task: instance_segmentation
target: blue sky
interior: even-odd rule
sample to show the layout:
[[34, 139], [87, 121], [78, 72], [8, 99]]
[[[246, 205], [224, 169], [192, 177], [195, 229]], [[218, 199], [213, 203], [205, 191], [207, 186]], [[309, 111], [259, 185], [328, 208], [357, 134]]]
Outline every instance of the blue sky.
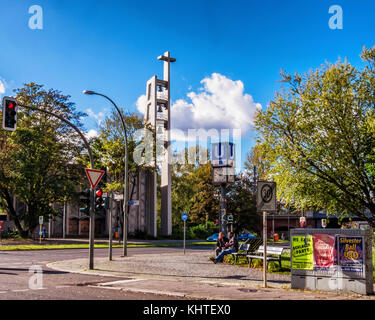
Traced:
[[[0, 0], [0, 38], [2, 43], [0, 53], [0, 81], [5, 84], [6, 94], [11, 95], [11, 90], [33, 81], [69, 94], [79, 110], [86, 111], [90, 108], [97, 117], [109, 111], [110, 105], [99, 97], [84, 96], [81, 90], [90, 89], [109, 95], [120, 105], [131, 111], [137, 111], [136, 101], [145, 93], [146, 81], [154, 75], [162, 76], [162, 64], [156, 58], [168, 49], [177, 60], [172, 66], [172, 83], [171, 94], [173, 103], [179, 100], [179, 116], [195, 107], [205, 109], [203, 93], [215, 95], [211, 90], [220, 90], [220, 83], [238, 88], [231, 101], [221, 96], [223, 103], [228, 103], [226, 112], [238, 112], [234, 102], [239, 99], [250, 108], [259, 103], [264, 109], [280, 87], [279, 74], [281, 67], [291, 73], [305, 71], [318, 67], [327, 60], [333, 62], [339, 57], [347, 57], [352, 64], [361, 65], [359, 55], [363, 46], [371, 47], [375, 45], [375, 2], [371, 0], [334, 0], [330, 1], [290, 0], [277, 1], [261, 0], [173, 0], [155, 1], [147, 0], [125, 1], [115, 0], [102, 1], [86, 0], [75, 1], [65, 0]], [[344, 25], [342, 30], [331, 30], [327, 24], [331, 16], [328, 12], [330, 5], [340, 5], [343, 10]], [[28, 27], [29, 9], [33, 5], [40, 5], [43, 10], [43, 30], [33, 30]], [[242, 141], [242, 161], [253, 144], [252, 128], [245, 125]], [[84, 122], [87, 130], [97, 128], [97, 119], [89, 116]], [[218, 113], [218, 125], [222, 126], [228, 119], [227, 113]], [[243, 86], [242, 97], [239, 86], [238, 80]], [[197, 97], [197, 102], [192, 101], [192, 96]], [[196, 125], [204, 123], [203, 117]], [[216, 79], [213, 74], [221, 76]]]

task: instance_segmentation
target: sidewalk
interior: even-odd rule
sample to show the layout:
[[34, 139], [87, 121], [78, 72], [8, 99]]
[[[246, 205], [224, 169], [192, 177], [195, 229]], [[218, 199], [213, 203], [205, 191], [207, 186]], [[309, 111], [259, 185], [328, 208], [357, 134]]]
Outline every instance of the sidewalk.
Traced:
[[368, 297], [355, 294], [313, 292], [290, 289], [290, 275], [268, 274], [268, 288], [262, 288], [262, 271], [248, 268], [224, 264], [214, 264], [208, 259], [211, 251], [204, 250], [187, 251], [186, 256], [182, 253], [148, 254], [129, 256], [125, 258], [115, 257], [111, 262], [106, 258], [95, 259], [95, 270], [90, 271], [87, 267], [88, 259], [83, 259], [55, 262], [47, 266], [60, 271], [89, 274], [95, 274], [103, 276], [117, 276], [123, 279], [106, 283], [93, 284], [89, 286], [129, 292], [139, 292], [161, 294], [172, 297], [184, 297], [190, 299], [258, 300], [262, 299], [273, 300], [304, 300], [309, 299], [334, 300], [375, 299], [375, 297]]

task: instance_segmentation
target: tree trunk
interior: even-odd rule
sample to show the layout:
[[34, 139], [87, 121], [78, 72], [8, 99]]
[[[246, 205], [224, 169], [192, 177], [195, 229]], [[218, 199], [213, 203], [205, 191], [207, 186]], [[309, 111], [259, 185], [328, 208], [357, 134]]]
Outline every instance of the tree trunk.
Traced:
[[9, 194], [8, 190], [4, 189], [3, 188], [2, 192], [5, 199], [6, 200], [7, 208], [6, 208], [9, 215], [11, 219], [15, 224], [17, 229], [22, 237], [24, 238], [28, 236], [28, 232], [24, 230], [19, 219], [17, 215], [17, 213], [13, 205], [13, 197]]

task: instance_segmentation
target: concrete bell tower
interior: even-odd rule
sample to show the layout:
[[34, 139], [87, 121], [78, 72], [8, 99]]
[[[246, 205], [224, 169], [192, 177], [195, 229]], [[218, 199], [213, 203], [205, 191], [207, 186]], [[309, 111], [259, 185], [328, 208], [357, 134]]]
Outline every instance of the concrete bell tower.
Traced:
[[[170, 99], [170, 64], [177, 60], [171, 57], [170, 52], [166, 51], [163, 55], [158, 57], [159, 60], [164, 62], [164, 71], [163, 80], [159, 79], [155, 75], [147, 82], [146, 91], [147, 102], [145, 116], [145, 126], [155, 132], [154, 150], [156, 157], [150, 166], [154, 168], [159, 164], [161, 171], [161, 235], [167, 236], [172, 234], [172, 213], [171, 190], [172, 159], [170, 147], [171, 143], [171, 138], [170, 134], [171, 124]], [[143, 195], [145, 216], [150, 216], [145, 220], [150, 222], [148, 229], [150, 234], [156, 234], [157, 200], [157, 175], [156, 170], [152, 173], [145, 174], [146, 191]]]

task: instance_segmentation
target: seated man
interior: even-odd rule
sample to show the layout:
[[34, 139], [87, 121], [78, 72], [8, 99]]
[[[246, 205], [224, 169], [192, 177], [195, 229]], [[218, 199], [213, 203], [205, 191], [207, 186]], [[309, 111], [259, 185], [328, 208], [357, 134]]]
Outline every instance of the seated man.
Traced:
[[229, 240], [225, 237], [223, 232], [220, 232], [218, 236], [218, 239], [216, 245], [216, 256], [217, 256], [221, 253], [224, 248], [225, 250], [225, 245]]
[[238, 251], [238, 247], [239, 247], [238, 241], [235, 236], [233, 232], [229, 232], [228, 235], [230, 239], [228, 243], [226, 243], [225, 248], [216, 258], [212, 259], [212, 260], [215, 264], [218, 262], [222, 262], [225, 255], [233, 253]]

